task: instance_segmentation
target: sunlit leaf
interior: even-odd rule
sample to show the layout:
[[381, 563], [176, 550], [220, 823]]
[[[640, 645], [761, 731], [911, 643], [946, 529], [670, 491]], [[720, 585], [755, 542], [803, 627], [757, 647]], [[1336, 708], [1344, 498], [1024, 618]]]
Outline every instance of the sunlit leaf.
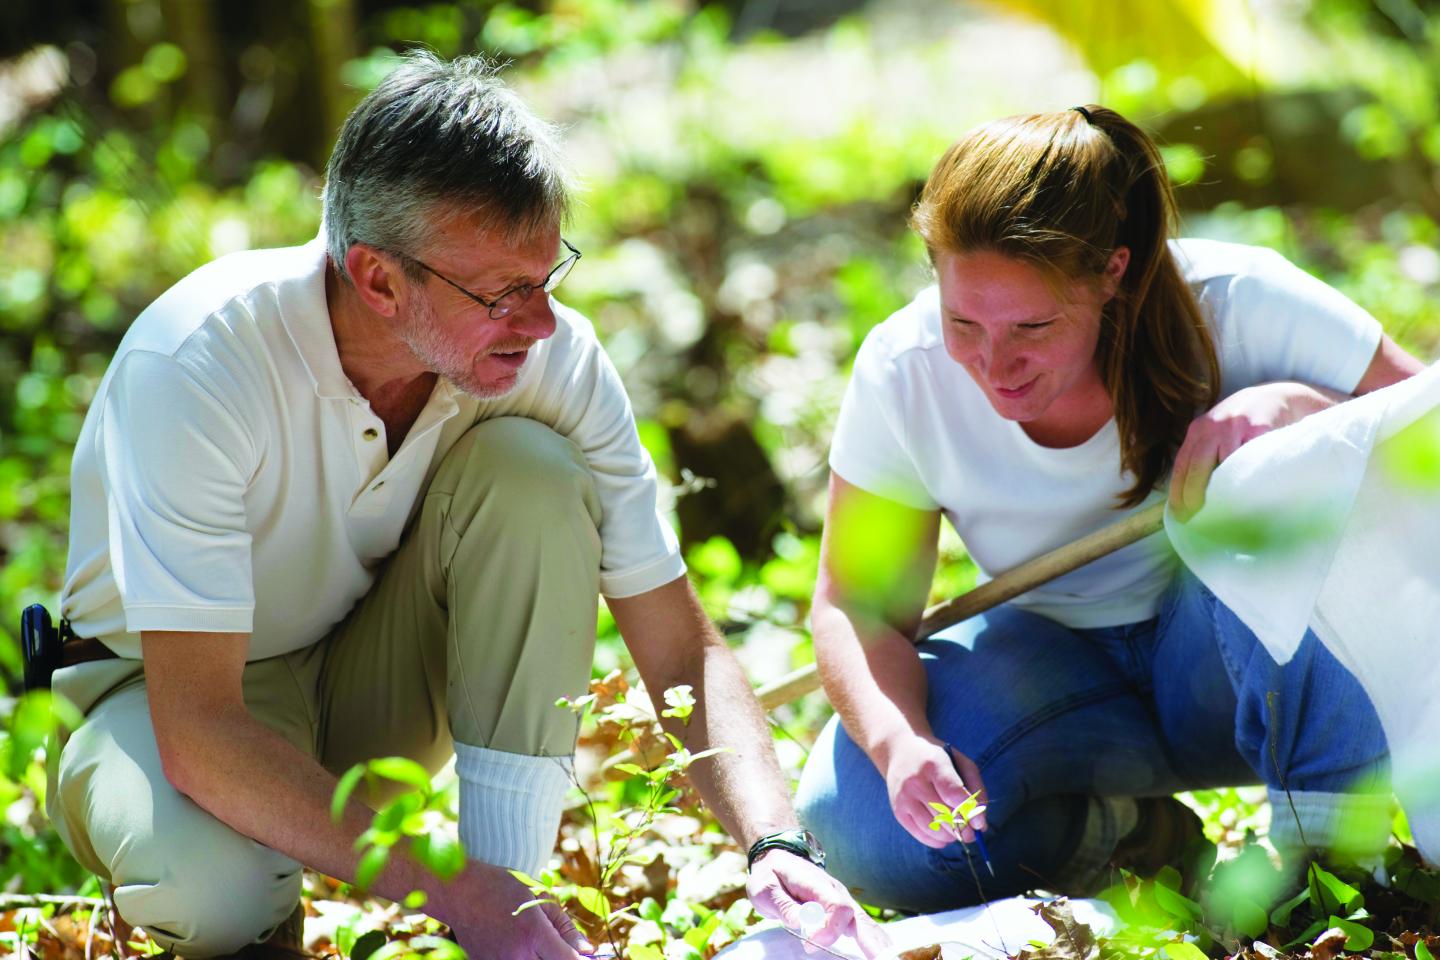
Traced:
[[1368, 950], [1374, 943], [1374, 932], [1361, 924], [1334, 915], [1330, 915], [1328, 922], [1331, 928], [1338, 928], [1346, 934], [1345, 950], [1358, 952]]
[[1206, 954], [1195, 945], [1187, 942], [1166, 943], [1163, 948], [1164, 954], [1171, 960], [1209, 960]]
[[390, 780], [407, 784], [422, 792], [429, 792], [431, 781], [429, 773], [418, 763], [406, 757], [385, 757], [368, 761], [369, 769], [375, 774]]
[[1308, 872], [1310, 898], [1320, 912], [1347, 915], [1364, 906], [1364, 896], [1357, 890], [1317, 864], [1312, 862]]
[[548, 885], [544, 884], [525, 873], [521, 871], [512, 869], [508, 871], [511, 876], [531, 890], [536, 891], [543, 889], [548, 889]]
[[365, 772], [365, 764], [356, 764], [346, 771], [339, 780], [331, 801], [331, 816], [333, 821], [337, 823], [342, 820], [345, 806]]
[[1278, 927], [1289, 927], [1293, 910], [1310, 899], [1310, 892], [1308, 888], [1302, 890], [1273, 909], [1270, 915], [1271, 922]]
[[610, 901], [600, 890], [589, 886], [579, 888], [575, 894], [576, 900], [587, 910], [603, 921], [610, 917], [611, 911]]
[[1440, 412], [1432, 412], [1401, 430], [1379, 447], [1381, 462], [1392, 478], [1399, 484], [1421, 490], [1435, 490], [1440, 487]]
[[731, 584], [739, 578], [743, 565], [739, 553], [730, 541], [723, 537], [715, 536], [689, 550], [686, 559], [687, 566], [696, 574], [708, 580]]
[[556, 902], [552, 898], [548, 897], [541, 897], [525, 901], [516, 907], [512, 912], [512, 916], [517, 915], [524, 911], [550, 903]]
[[443, 881], [450, 881], [464, 868], [466, 861], [465, 851], [458, 838], [450, 829], [441, 828], [432, 830], [416, 839], [412, 845], [412, 849], [415, 855], [425, 867]]
[[1157, 883], [1152, 890], [1157, 904], [1168, 913], [1177, 918], [1188, 921], [1195, 921], [1201, 918], [1202, 912], [1199, 904], [1167, 886]]
[[391, 847], [385, 846], [372, 846], [363, 853], [356, 869], [356, 886], [362, 889], [368, 890], [388, 862]]
[[1242, 900], [1235, 904], [1232, 915], [1232, 926], [1234, 930], [1252, 939], [1261, 937], [1269, 927], [1269, 919], [1263, 907], [1251, 900]]

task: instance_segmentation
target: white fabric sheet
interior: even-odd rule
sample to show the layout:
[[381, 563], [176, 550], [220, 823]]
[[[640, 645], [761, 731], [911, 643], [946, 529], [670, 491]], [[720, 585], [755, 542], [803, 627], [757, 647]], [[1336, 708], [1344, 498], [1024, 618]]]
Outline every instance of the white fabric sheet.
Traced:
[[1278, 662], [1290, 659], [1308, 627], [1358, 679], [1374, 703], [1389, 742], [1397, 797], [1406, 811], [1418, 848], [1429, 863], [1440, 863], [1440, 623], [1440, 363], [1413, 378], [1340, 405], [1247, 443], [1219, 466], [1208, 485], [1205, 507], [1187, 524], [1166, 516], [1166, 531], [1185, 565], [1252, 629]]
[[[979, 960], [999, 960], [1014, 955], [1034, 940], [1048, 943], [1056, 937], [1054, 932], [1032, 909], [1034, 905], [1043, 901], [1018, 897], [995, 901], [987, 906], [972, 907], [941, 913], [914, 917], [885, 924], [894, 948], [888, 957], [906, 949], [939, 943], [944, 960], [963, 960], [969, 956]], [[805, 943], [784, 929], [776, 927], [752, 934], [721, 951], [715, 960], [827, 960], [834, 955], [859, 960], [863, 956], [852, 938], [842, 938], [825, 951], [806, 952]], [[1111, 908], [1100, 900], [1070, 900], [1075, 920], [1088, 926], [1098, 935], [1112, 934], [1119, 924]]]

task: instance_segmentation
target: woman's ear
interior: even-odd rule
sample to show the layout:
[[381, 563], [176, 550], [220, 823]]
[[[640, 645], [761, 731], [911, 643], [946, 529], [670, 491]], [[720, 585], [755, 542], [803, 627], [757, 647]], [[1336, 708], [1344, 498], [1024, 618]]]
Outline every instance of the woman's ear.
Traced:
[[1101, 280], [1103, 293], [1106, 301], [1112, 298], [1119, 288], [1129, 264], [1131, 253], [1127, 246], [1118, 246], [1111, 254], [1103, 272]]

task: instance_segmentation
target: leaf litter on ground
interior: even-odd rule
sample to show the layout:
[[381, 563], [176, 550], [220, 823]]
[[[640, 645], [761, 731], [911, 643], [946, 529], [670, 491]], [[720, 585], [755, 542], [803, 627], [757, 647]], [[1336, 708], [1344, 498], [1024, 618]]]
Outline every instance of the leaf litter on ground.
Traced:
[[[1152, 879], [1121, 873], [1121, 881], [1102, 895], [1123, 921], [1116, 933], [1102, 938], [1078, 921], [1064, 899], [1041, 904], [1036, 912], [1055, 933], [1055, 941], [1011, 953], [1018, 960], [1197, 960], [1224, 957], [1240, 960], [1337, 960], [1342, 956], [1370, 956], [1396, 960], [1435, 960], [1440, 953], [1440, 872], [1425, 867], [1413, 847], [1393, 843], [1379, 871], [1331, 869], [1316, 864], [1289, 885], [1250, 835], [1218, 864], [1212, 855], [1168, 868]], [[623, 813], [644, 778], [673, 748], [653, 723], [655, 712], [646, 696], [617, 672], [596, 681], [580, 707], [590, 715], [580, 739], [583, 801], [564, 813], [552, 872], [554, 883], [604, 892], [611, 916], [604, 920], [571, 904], [575, 919], [593, 943], [607, 943], [632, 960], [668, 960], [670, 955], [705, 960], [761, 922], [744, 899], [744, 856], [716, 823], [683, 773], [668, 784], [676, 791], [644, 833], [630, 839], [623, 862], [606, 877], [602, 854], [596, 852], [597, 821]], [[91, 960], [144, 957], [159, 952], [141, 931], [133, 931], [98, 898], [0, 894], [0, 954]], [[433, 947], [446, 929], [417, 910], [366, 896], [349, 885], [307, 872], [304, 899], [308, 951], [316, 957], [364, 957], [383, 945], [385, 954], [401, 955], [408, 943], [438, 957]], [[623, 754], [630, 771], [609, 760]]]

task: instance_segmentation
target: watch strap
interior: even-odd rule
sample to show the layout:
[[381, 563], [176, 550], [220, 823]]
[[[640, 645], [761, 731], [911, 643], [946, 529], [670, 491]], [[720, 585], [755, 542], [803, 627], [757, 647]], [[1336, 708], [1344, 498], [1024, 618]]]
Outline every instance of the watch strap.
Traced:
[[753, 867], [754, 862], [764, 853], [773, 849], [782, 849], [807, 860], [823, 869], [825, 864], [825, 855], [823, 850], [808, 831], [796, 829], [763, 835], [752, 844], [747, 855], [747, 869]]

